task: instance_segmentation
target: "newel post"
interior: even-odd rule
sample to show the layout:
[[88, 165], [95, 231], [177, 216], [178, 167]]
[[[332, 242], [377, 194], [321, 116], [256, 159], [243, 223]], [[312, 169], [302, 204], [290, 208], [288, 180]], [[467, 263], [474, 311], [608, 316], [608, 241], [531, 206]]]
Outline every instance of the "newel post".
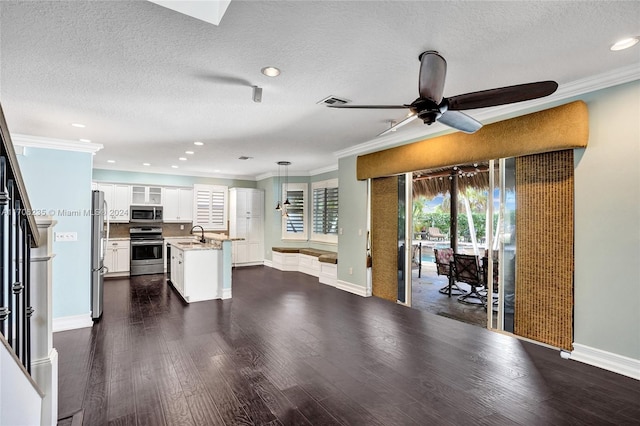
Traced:
[[42, 414], [41, 425], [56, 425], [58, 416], [58, 354], [53, 345], [52, 291], [53, 231], [56, 221], [49, 216], [37, 216], [36, 221], [40, 237], [40, 243], [38, 247], [31, 249], [30, 261], [31, 289], [31, 304], [33, 308], [33, 313], [31, 317], [31, 375], [45, 395], [42, 404]]

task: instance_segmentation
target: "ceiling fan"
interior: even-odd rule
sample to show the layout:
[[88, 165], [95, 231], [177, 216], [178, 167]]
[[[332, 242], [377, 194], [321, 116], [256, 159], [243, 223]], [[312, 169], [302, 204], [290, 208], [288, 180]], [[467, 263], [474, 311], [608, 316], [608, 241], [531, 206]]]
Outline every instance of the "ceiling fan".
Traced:
[[376, 136], [381, 136], [402, 126], [417, 118], [422, 119], [425, 124], [429, 125], [437, 121], [451, 127], [466, 133], [474, 133], [483, 126], [480, 122], [460, 111], [464, 110], [496, 106], [534, 99], [550, 95], [556, 91], [558, 84], [554, 81], [544, 81], [510, 86], [468, 93], [447, 98], [443, 94], [447, 65], [445, 60], [437, 51], [425, 51], [418, 57], [421, 63], [419, 75], [419, 97], [410, 104], [396, 105], [328, 105], [332, 108], [351, 109], [409, 109], [411, 113], [404, 119]]

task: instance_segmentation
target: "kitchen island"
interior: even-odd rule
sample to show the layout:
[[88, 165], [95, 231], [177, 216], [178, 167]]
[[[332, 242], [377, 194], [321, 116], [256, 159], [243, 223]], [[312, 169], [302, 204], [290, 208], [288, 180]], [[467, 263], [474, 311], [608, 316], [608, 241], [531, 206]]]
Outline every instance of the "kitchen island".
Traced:
[[171, 257], [170, 261], [171, 267], [171, 283], [175, 289], [182, 297], [188, 303], [214, 299], [231, 299], [231, 240], [219, 238], [207, 238], [207, 242], [203, 243], [196, 241], [171, 242]]

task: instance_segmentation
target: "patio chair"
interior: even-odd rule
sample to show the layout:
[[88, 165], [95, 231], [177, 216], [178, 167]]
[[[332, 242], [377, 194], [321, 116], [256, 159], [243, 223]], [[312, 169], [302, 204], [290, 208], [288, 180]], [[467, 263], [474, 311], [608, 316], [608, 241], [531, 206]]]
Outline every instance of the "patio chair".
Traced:
[[437, 274], [447, 276], [449, 280], [448, 284], [440, 289], [438, 290], [442, 294], [446, 294], [450, 297], [453, 295], [463, 295], [467, 292], [459, 288], [453, 279], [451, 264], [453, 260], [453, 248], [433, 249], [434, 252]]
[[[498, 306], [498, 282], [499, 274], [497, 252], [494, 251], [493, 264], [493, 281], [492, 285], [493, 299], [493, 306]], [[482, 266], [483, 280], [485, 284], [485, 291], [488, 292], [487, 288], [488, 278], [488, 263], [489, 265], [488, 256], [488, 252], [489, 251], [485, 250], [485, 254], [482, 260]], [[485, 308], [486, 306], [486, 300], [485, 302]]]
[[439, 240], [445, 240], [447, 237], [447, 235], [442, 233], [439, 228], [435, 227], [430, 227], [428, 230], [427, 235], [430, 240], [432, 239]]
[[467, 284], [471, 287], [471, 291], [457, 298], [460, 303], [468, 304], [485, 305], [487, 296], [482, 294], [482, 289], [484, 285], [483, 273], [478, 263], [478, 259], [475, 255], [454, 254], [453, 271], [453, 277], [456, 282], [463, 282]]

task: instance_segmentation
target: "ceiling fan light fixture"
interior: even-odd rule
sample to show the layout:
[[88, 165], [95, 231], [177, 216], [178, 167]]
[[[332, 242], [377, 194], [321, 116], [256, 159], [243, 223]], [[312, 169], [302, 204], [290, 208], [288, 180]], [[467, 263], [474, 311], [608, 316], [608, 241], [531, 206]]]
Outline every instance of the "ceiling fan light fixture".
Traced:
[[637, 37], [632, 37], [621, 40], [620, 40], [611, 46], [610, 49], [612, 51], [617, 51], [626, 49], [631, 47], [635, 45], [640, 41], [640, 37], [636, 36]]
[[270, 66], [268, 66], [261, 69], [261, 73], [266, 76], [271, 77], [275, 77], [279, 76], [281, 72], [278, 68]]

